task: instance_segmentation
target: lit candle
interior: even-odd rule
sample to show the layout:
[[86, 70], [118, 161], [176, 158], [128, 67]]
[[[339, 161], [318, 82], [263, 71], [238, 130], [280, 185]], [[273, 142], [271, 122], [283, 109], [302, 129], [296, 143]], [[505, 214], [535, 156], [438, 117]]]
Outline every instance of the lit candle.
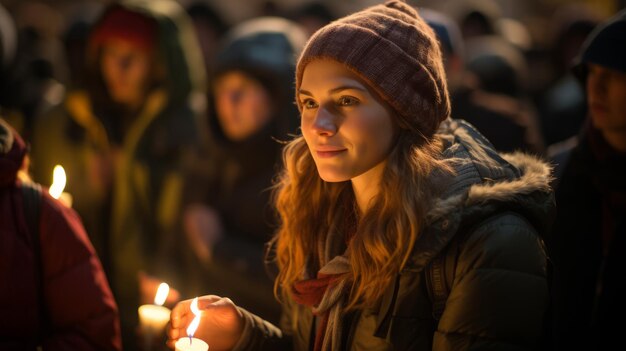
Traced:
[[187, 332], [188, 338], [179, 338], [175, 344], [175, 351], [207, 351], [209, 348], [208, 344], [201, 339], [193, 338], [193, 336], [197, 329], [199, 325], [201, 312], [198, 307], [198, 298], [196, 297], [192, 302], [190, 308], [193, 313], [195, 317], [187, 328]]
[[49, 193], [53, 198], [57, 199], [70, 208], [72, 205], [73, 199], [70, 193], [64, 192], [63, 191], [66, 185], [67, 180], [66, 175], [64, 168], [60, 165], [55, 165], [53, 172], [53, 180], [52, 184], [49, 189]]
[[154, 301], [154, 304], [141, 305], [138, 310], [140, 322], [140, 326], [144, 338], [146, 350], [150, 350], [152, 345], [152, 340], [163, 333], [165, 327], [169, 320], [171, 311], [163, 305], [169, 293], [169, 286], [165, 283], [161, 283], [158, 288]]

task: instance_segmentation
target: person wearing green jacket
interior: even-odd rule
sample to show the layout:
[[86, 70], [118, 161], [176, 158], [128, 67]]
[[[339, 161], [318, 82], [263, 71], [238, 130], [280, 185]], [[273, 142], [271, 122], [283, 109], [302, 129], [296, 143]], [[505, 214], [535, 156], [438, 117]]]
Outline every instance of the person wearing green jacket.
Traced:
[[178, 263], [187, 250], [184, 237], [179, 229], [179, 210], [186, 200], [182, 190], [200, 146], [204, 141], [201, 115], [204, 110], [205, 75], [198, 44], [190, 21], [183, 8], [174, 1], [161, 0], [155, 1], [131, 0], [114, 3], [107, 7], [92, 29], [87, 48], [88, 75], [86, 86], [71, 89], [62, 105], [44, 117], [36, 128], [33, 143], [33, 171], [36, 179], [45, 184], [50, 184], [53, 166], [60, 163], [67, 171], [67, 191], [73, 195], [75, 208], [84, 218], [93, 242], [109, 274], [114, 292], [119, 305], [125, 348], [133, 349], [139, 303], [152, 303], [159, 282], [164, 281], [179, 289], [185, 289], [182, 279], [185, 270]]

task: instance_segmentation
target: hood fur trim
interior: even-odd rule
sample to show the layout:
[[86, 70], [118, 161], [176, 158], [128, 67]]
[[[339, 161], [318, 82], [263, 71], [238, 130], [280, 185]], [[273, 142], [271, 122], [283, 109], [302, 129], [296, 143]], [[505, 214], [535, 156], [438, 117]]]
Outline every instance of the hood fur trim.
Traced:
[[552, 180], [552, 167], [537, 157], [520, 152], [501, 155], [505, 160], [515, 167], [521, 172], [521, 177], [504, 181], [492, 182], [488, 179], [484, 179], [482, 183], [478, 183], [471, 186], [461, 193], [436, 201], [432, 209], [427, 216], [428, 221], [431, 223], [460, 207], [467, 207], [484, 203], [488, 201], [498, 201], [502, 202], [513, 201], [520, 195], [526, 195], [536, 191], [548, 192], [552, 190], [550, 184]]
[[550, 183], [552, 179], [551, 172], [553, 167], [533, 156], [519, 152], [509, 154], [503, 154], [502, 157], [508, 162], [520, 170], [523, 175], [519, 178], [510, 181], [500, 182], [492, 184], [486, 183], [474, 185], [470, 188], [468, 198], [465, 204], [466, 206], [484, 202], [488, 200], [505, 201], [514, 199], [516, 195], [525, 194], [529, 194], [536, 191], [548, 192], [551, 190]]

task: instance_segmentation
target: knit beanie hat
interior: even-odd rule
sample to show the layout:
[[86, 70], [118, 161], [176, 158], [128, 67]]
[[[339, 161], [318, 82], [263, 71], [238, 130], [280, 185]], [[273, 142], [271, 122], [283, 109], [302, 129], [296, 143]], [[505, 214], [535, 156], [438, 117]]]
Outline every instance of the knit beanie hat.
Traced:
[[136, 12], [131, 11], [115, 4], [109, 9], [95, 26], [91, 35], [90, 44], [91, 48], [96, 48], [102, 45], [106, 41], [112, 39], [123, 39], [146, 51], [151, 51], [154, 47], [156, 43], [157, 29], [157, 24], [153, 19]]
[[[376, 5], [333, 22], [317, 31], [309, 40], [298, 61], [296, 72], [296, 92], [299, 91], [306, 65], [315, 59], [332, 59], [344, 64], [357, 74], [391, 106], [402, 121], [412, 129], [429, 138], [435, 133], [440, 123], [450, 115], [450, 104], [444, 68], [440, 48], [433, 30], [418, 14], [416, 10], [403, 1], [392, 0], [380, 5]], [[302, 106], [298, 100], [298, 107], [302, 112]]]
[[586, 64], [592, 63], [623, 72], [626, 72], [626, 10], [622, 10], [604, 23], [595, 28], [583, 45], [580, 53], [576, 60], [576, 64], [573, 68], [575, 74], [582, 80], [586, 80], [587, 69]]

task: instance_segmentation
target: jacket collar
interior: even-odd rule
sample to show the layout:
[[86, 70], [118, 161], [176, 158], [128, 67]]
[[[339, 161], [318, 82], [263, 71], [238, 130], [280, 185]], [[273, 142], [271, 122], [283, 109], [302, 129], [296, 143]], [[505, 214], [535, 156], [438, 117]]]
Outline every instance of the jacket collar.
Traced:
[[540, 230], [546, 226], [544, 222], [548, 212], [552, 210], [551, 167], [536, 157], [524, 153], [498, 154], [487, 140], [475, 129], [465, 121], [447, 119], [442, 125], [438, 133], [445, 145], [444, 154], [454, 169], [454, 173], [446, 187], [446, 191], [436, 201], [427, 215], [427, 226], [416, 242], [413, 255], [404, 270], [420, 271], [447, 245], [457, 232], [462, 223], [466, 223], [474, 218], [484, 218], [496, 212], [499, 206], [493, 204], [508, 204], [527, 209], [524, 214], [530, 216], [529, 220]]

